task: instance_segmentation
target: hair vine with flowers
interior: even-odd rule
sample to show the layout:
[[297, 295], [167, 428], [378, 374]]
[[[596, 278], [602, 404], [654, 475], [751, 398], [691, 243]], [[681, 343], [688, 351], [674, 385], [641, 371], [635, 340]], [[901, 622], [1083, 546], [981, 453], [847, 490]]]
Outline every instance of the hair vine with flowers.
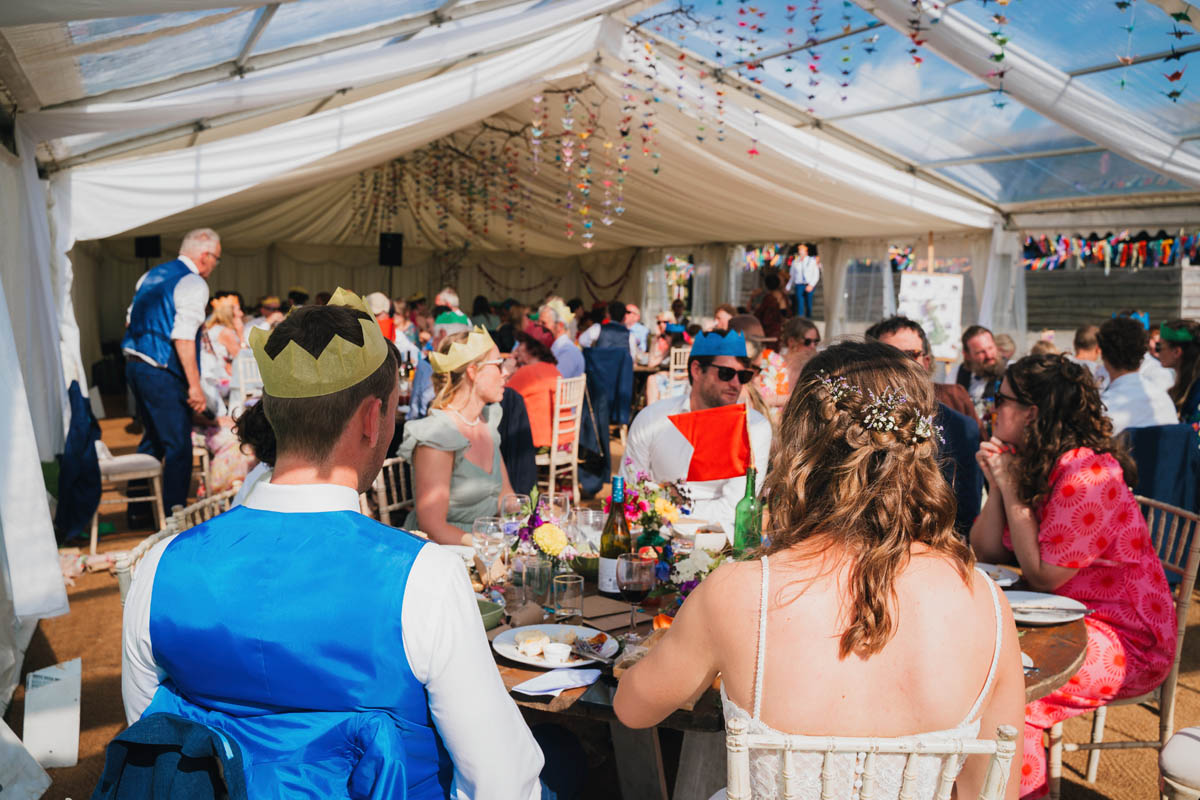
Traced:
[[553, 559], [569, 562], [579, 556], [579, 551], [570, 541], [565, 531], [553, 522], [542, 519], [539, 504], [540, 495], [536, 486], [531, 491], [529, 505], [522, 508], [522, 514], [526, 515], [525, 523], [520, 527], [512, 548], [514, 553], [523, 554], [543, 554]]
[[[867, 400], [859, 413], [861, 424], [868, 430], [883, 432], [896, 431], [900, 425], [896, 415], [909, 404], [908, 396], [891, 386], [878, 395], [872, 390], [864, 391], [848, 382], [844, 376], [831, 376], [822, 369], [817, 378], [836, 406], [841, 404], [849, 397], [863, 398]], [[911, 445], [935, 437], [944, 444], [943, 428], [935, 423], [933, 414], [917, 414], [914, 424]]]

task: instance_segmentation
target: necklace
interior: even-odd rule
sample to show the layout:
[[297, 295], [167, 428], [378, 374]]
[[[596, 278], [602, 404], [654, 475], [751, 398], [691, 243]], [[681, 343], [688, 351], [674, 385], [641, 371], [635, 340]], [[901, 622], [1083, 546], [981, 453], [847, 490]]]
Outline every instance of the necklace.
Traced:
[[472, 427], [479, 425], [483, 421], [481, 416], [473, 421], [468, 420], [457, 410], [453, 408], [448, 409], [459, 418], [463, 424]]

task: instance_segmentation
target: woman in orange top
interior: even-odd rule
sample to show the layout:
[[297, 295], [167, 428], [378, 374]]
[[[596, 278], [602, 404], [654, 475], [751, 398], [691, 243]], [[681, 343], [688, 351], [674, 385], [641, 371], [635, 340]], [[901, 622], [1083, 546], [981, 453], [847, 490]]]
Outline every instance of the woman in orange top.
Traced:
[[556, 359], [548, 347], [529, 334], [522, 331], [515, 334], [516, 344], [514, 355], [518, 368], [508, 380], [507, 385], [523, 396], [529, 418], [534, 448], [549, 448], [552, 443], [553, 413], [557, 382], [560, 375], [556, 366]]

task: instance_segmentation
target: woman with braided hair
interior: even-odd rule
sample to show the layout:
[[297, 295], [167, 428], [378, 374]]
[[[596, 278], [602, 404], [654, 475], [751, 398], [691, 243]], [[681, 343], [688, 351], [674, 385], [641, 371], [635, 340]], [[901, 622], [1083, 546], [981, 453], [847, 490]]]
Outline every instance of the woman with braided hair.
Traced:
[[[627, 727], [650, 727], [700, 692], [720, 673], [725, 717], [746, 719], [752, 734], [774, 731], [821, 736], [901, 737], [909, 735], [956, 740], [994, 737], [998, 725], [1019, 725], [1024, 693], [1017, 635], [1008, 606], [991, 581], [974, 568], [970, 550], [954, 532], [955, 500], [938, 467], [933, 386], [915, 363], [893, 347], [876, 342], [841, 342], [816, 355], [800, 374], [783, 414], [764, 490], [770, 513], [769, 539], [756, 560], [722, 564], [690, 594], [662, 641], [620, 680], [614, 711]], [[782, 797], [782, 753], [753, 752], [750, 775], [755, 799]], [[896, 797], [905, 767], [904, 756], [879, 756], [875, 762], [878, 797]], [[802, 800], [819, 799], [822, 755], [795, 754]], [[852, 796], [861, 765], [853, 753], [832, 755], [836, 796]], [[959, 797], [978, 796], [987, 758], [970, 757], [956, 777]], [[937, 780], [936, 759], [917, 757], [917, 798], [933, 798]], [[1007, 797], [1016, 798], [1016, 766]]]
[[1158, 357], [1163, 366], [1175, 370], [1176, 380], [1169, 393], [1177, 408], [1180, 421], [1193, 424], [1200, 421], [1200, 322], [1183, 318], [1162, 323], [1160, 327], [1161, 337], [1159, 344]]
[[979, 558], [997, 562], [1017, 560], [1031, 588], [1073, 598], [1095, 610], [1087, 619], [1088, 646], [1084, 664], [1063, 688], [1027, 705], [1021, 796], [1040, 797], [1047, 790], [1042, 731], [1063, 720], [1090, 711], [1112, 700], [1143, 694], [1161, 683], [1173, 664], [1176, 639], [1175, 610], [1165, 577], [1130, 486], [1136, 482], [1134, 463], [1111, 436], [1112, 427], [1089, 371], [1063, 355], [1027, 356], [1009, 367], [997, 393], [994, 438], [982, 444], [977, 457], [989, 486], [989, 497], [971, 532], [970, 540]]

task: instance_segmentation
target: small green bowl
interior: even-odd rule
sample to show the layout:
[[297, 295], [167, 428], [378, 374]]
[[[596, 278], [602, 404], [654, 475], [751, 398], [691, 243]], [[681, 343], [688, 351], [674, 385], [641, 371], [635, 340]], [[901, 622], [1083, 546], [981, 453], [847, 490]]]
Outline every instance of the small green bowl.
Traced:
[[477, 598], [477, 602], [482, 619], [484, 624], [485, 630], [489, 630], [497, 626], [500, 622], [504, 610], [503, 606], [493, 602]]
[[583, 577], [588, 581], [598, 581], [598, 568], [599, 560], [598, 556], [578, 556], [568, 562], [572, 570]]

